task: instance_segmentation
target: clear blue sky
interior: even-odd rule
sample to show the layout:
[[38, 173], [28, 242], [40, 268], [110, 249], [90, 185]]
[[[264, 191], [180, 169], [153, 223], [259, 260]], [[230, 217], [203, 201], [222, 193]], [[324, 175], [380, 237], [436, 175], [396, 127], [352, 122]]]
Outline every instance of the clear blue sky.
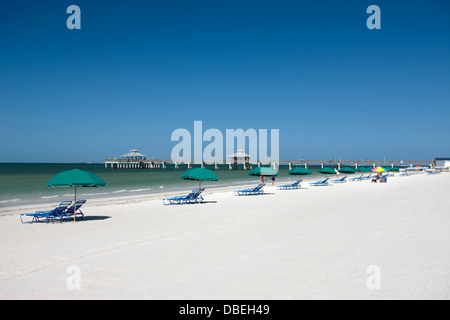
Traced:
[[[0, 1], [0, 162], [57, 162], [100, 161], [107, 157], [121, 155], [133, 147], [153, 158], [168, 158], [175, 143], [170, 141], [171, 132], [179, 127], [193, 131], [193, 120], [202, 120], [204, 129], [275, 129], [280, 129], [280, 159], [350, 158], [429, 159], [450, 154], [450, 1], [263, 1], [228, 0], [224, 1], [168, 0], [160, 1], [45, 1]], [[66, 28], [67, 6], [75, 4], [81, 8], [81, 30], [70, 30]], [[376, 3], [381, 9], [381, 30], [368, 30], [366, 7]]]

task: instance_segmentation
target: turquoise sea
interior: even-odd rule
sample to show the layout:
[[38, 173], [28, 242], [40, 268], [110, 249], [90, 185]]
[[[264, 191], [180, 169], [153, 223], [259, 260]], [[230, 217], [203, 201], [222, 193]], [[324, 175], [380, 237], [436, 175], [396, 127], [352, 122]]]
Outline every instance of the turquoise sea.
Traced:
[[[81, 197], [93, 197], [120, 196], [136, 194], [152, 193], [176, 190], [184, 192], [198, 186], [198, 182], [179, 179], [180, 175], [187, 169], [187, 165], [182, 165], [176, 170], [173, 165], [168, 165], [166, 169], [117, 169], [105, 168], [103, 164], [71, 163], [0, 163], [0, 207], [27, 203], [60, 201], [73, 197], [73, 188], [51, 188], [45, 187], [46, 182], [59, 172], [77, 168], [95, 173], [108, 183], [106, 187], [98, 188], [79, 188], [77, 194]], [[228, 165], [219, 165], [219, 170], [214, 170], [220, 181], [203, 182], [203, 185], [208, 188], [251, 183], [259, 183], [259, 177], [248, 176], [248, 170], [243, 170], [238, 167], [230, 171]], [[280, 165], [277, 181], [297, 180], [297, 176], [288, 176], [288, 165]], [[313, 174], [302, 179], [316, 179], [324, 177], [316, 172], [321, 166], [308, 166]], [[212, 165], [206, 168], [214, 169]]]

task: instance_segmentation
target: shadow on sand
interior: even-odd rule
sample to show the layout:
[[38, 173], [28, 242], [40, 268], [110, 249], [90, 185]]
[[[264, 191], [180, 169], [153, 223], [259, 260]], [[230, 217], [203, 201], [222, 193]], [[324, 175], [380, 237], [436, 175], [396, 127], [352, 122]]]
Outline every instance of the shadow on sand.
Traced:
[[110, 219], [112, 217], [108, 216], [85, 216], [81, 219], [77, 219], [77, 222], [90, 221], [94, 221]]

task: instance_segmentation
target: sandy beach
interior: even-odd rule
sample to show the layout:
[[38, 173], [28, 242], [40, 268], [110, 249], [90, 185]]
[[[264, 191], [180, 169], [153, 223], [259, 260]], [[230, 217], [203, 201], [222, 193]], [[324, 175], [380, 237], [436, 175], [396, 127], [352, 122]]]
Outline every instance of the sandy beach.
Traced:
[[[19, 214], [44, 209], [49, 210], [57, 204], [0, 208], [0, 299], [450, 299], [450, 172], [437, 175], [418, 174], [413, 176], [389, 178], [388, 183], [353, 182], [322, 187], [314, 187], [304, 184], [301, 190], [278, 190], [270, 185], [265, 186], [265, 195], [236, 197], [232, 191], [237, 188], [207, 190], [204, 194], [205, 203], [199, 204], [163, 206], [160, 195], [88, 200], [83, 209], [86, 218], [80, 222], [20, 224]], [[75, 270], [79, 287], [70, 286]], [[370, 285], [375, 276], [378, 287]]]

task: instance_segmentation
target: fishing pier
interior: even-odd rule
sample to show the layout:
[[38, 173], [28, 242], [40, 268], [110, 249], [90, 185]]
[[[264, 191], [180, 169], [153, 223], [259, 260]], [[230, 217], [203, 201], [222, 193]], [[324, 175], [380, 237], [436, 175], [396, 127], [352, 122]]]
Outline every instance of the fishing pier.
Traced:
[[[143, 154], [139, 153], [137, 149], [132, 149], [129, 153], [122, 155], [121, 158], [109, 158], [104, 160], [105, 168], [116, 169], [165, 169], [169, 167], [177, 169], [181, 166], [189, 168], [196, 167], [206, 167], [215, 170], [226, 168], [230, 170], [250, 170], [254, 167], [263, 165], [260, 163], [252, 164], [248, 155], [239, 150], [234, 154], [228, 156], [228, 159], [221, 162], [207, 163], [200, 161], [193, 161], [189, 163], [174, 162], [167, 159], [149, 159]], [[341, 166], [348, 166], [357, 168], [359, 166], [368, 166], [372, 167], [381, 166], [391, 167], [395, 166], [404, 167], [412, 167], [418, 165], [432, 165], [434, 160], [337, 160], [333, 159], [329, 160], [322, 159], [314, 160], [298, 160], [280, 160], [278, 165], [288, 166], [289, 170], [300, 165], [306, 167], [311, 166], [330, 166], [337, 167], [339, 171]], [[273, 162], [270, 166], [277, 166]]]

